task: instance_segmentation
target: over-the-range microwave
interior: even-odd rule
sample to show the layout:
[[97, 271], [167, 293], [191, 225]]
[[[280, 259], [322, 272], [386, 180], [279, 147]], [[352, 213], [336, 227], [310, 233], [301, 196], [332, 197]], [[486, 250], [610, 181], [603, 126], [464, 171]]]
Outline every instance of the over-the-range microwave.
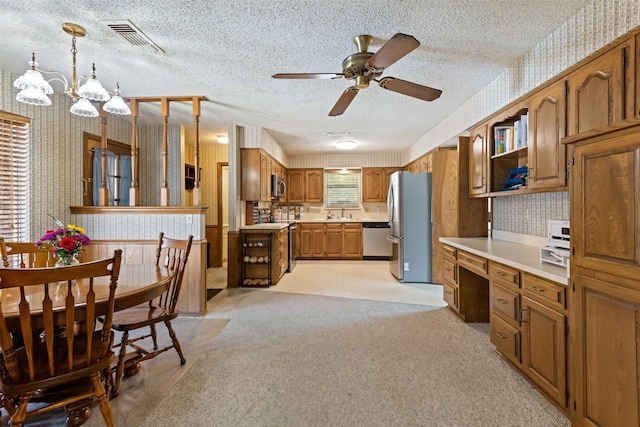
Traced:
[[279, 198], [284, 196], [286, 191], [286, 186], [285, 182], [283, 178], [277, 175], [272, 175], [271, 196], [275, 198]]

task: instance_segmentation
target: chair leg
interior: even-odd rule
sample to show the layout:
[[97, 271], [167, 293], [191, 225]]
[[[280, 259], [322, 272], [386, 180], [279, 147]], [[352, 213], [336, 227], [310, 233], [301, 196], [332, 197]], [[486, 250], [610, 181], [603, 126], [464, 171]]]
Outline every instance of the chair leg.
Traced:
[[28, 393], [19, 397], [19, 402], [18, 406], [13, 414], [10, 419], [9, 424], [13, 427], [22, 427], [25, 419], [26, 418], [27, 406], [33, 394], [34, 393]]
[[153, 347], [154, 351], [159, 349], [158, 348], [157, 339], [157, 335], [156, 331], [155, 324], [151, 324], [150, 327], [150, 333], [153, 343]]
[[180, 362], [182, 366], [186, 363], [186, 359], [184, 357], [181, 349], [180, 344], [174, 330], [173, 329], [170, 320], [165, 320], [165, 324], [168, 330], [169, 335], [172, 341], [173, 345], [177, 352], [180, 358]]
[[122, 335], [119, 354], [116, 370], [114, 383], [111, 392], [111, 396], [114, 397], [118, 396], [119, 392], [120, 383], [123, 376], [124, 370], [124, 365], [125, 359], [127, 352], [127, 346], [129, 333], [125, 330]]
[[105, 423], [108, 427], [114, 427], [109, 401], [104, 387], [100, 379], [100, 374], [97, 372], [90, 376], [90, 377], [94, 387], [94, 392], [95, 396], [99, 401], [99, 405], [101, 413], [104, 419]]

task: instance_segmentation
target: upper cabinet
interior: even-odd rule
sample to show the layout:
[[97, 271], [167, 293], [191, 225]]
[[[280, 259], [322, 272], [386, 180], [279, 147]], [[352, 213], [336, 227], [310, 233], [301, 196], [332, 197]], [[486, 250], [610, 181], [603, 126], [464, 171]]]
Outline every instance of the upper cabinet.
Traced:
[[483, 124], [472, 131], [470, 135], [469, 154], [469, 192], [471, 196], [479, 196], [487, 193], [487, 125]]
[[284, 173], [285, 168], [263, 151], [259, 149], [241, 149], [241, 172], [242, 176], [241, 185], [241, 199], [247, 201], [272, 201], [271, 190], [271, 175], [274, 174]]
[[564, 80], [556, 83], [542, 90], [531, 98], [529, 113], [529, 140], [528, 144], [529, 176], [529, 188], [539, 189], [546, 188], [565, 187], [567, 179], [566, 146], [559, 143], [566, 133], [566, 106], [565, 102], [566, 84]]
[[577, 69], [569, 75], [568, 108], [568, 136], [578, 133], [608, 125], [626, 118], [634, 116], [634, 77], [631, 71], [629, 58], [633, 57], [635, 38], [630, 38]]
[[402, 170], [402, 168], [362, 168], [362, 202], [386, 202], [389, 185], [390, 175], [397, 171]]
[[636, 110], [640, 104], [640, 78], [636, 74], [640, 67], [640, 58], [638, 48], [639, 35], [634, 34], [605, 48], [491, 116], [470, 131], [469, 179], [470, 183], [469, 194], [473, 197], [504, 196], [529, 192], [566, 191], [568, 186], [567, 148], [559, 142], [562, 138], [613, 125], [618, 122], [640, 115]]
[[323, 203], [323, 169], [315, 168], [313, 169], [291, 169], [287, 170], [287, 201], [291, 203]]

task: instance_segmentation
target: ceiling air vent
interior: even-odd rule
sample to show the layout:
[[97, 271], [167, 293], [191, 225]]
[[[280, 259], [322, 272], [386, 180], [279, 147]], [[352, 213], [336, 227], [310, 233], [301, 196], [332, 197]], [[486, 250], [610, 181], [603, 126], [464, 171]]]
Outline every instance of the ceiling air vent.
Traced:
[[132, 45], [145, 48], [152, 52], [165, 52], [138, 28], [128, 20], [111, 20], [109, 21], [102, 21], [111, 29], [125, 38]]

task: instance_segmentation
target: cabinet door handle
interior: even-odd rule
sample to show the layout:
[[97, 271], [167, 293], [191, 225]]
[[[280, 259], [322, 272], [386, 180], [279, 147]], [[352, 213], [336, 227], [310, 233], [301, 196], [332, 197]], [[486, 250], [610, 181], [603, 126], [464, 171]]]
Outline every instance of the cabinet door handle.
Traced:
[[445, 271], [452, 271], [452, 269], [450, 268], [445, 268]]
[[501, 303], [502, 304], [507, 304], [508, 302], [509, 301], [499, 298], [497, 298], [497, 302]]
[[505, 273], [498, 271], [496, 273], [497, 276], [501, 276], [501, 277], [505, 276]]
[[506, 339], [507, 337], [499, 332], [496, 332], [495, 335], [502, 339]]
[[451, 294], [454, 292], [450, 291], [445, 291], [446, 294]]
[[469, 258], [465, 258], [465, 261], [469, 263], [472, 263], [473, 261], [473, 260]]
[[530, 288], [532, 291], [539, 292], [544, 292], [544, 289], [537, 288], [536, 286], [530, 286]]

